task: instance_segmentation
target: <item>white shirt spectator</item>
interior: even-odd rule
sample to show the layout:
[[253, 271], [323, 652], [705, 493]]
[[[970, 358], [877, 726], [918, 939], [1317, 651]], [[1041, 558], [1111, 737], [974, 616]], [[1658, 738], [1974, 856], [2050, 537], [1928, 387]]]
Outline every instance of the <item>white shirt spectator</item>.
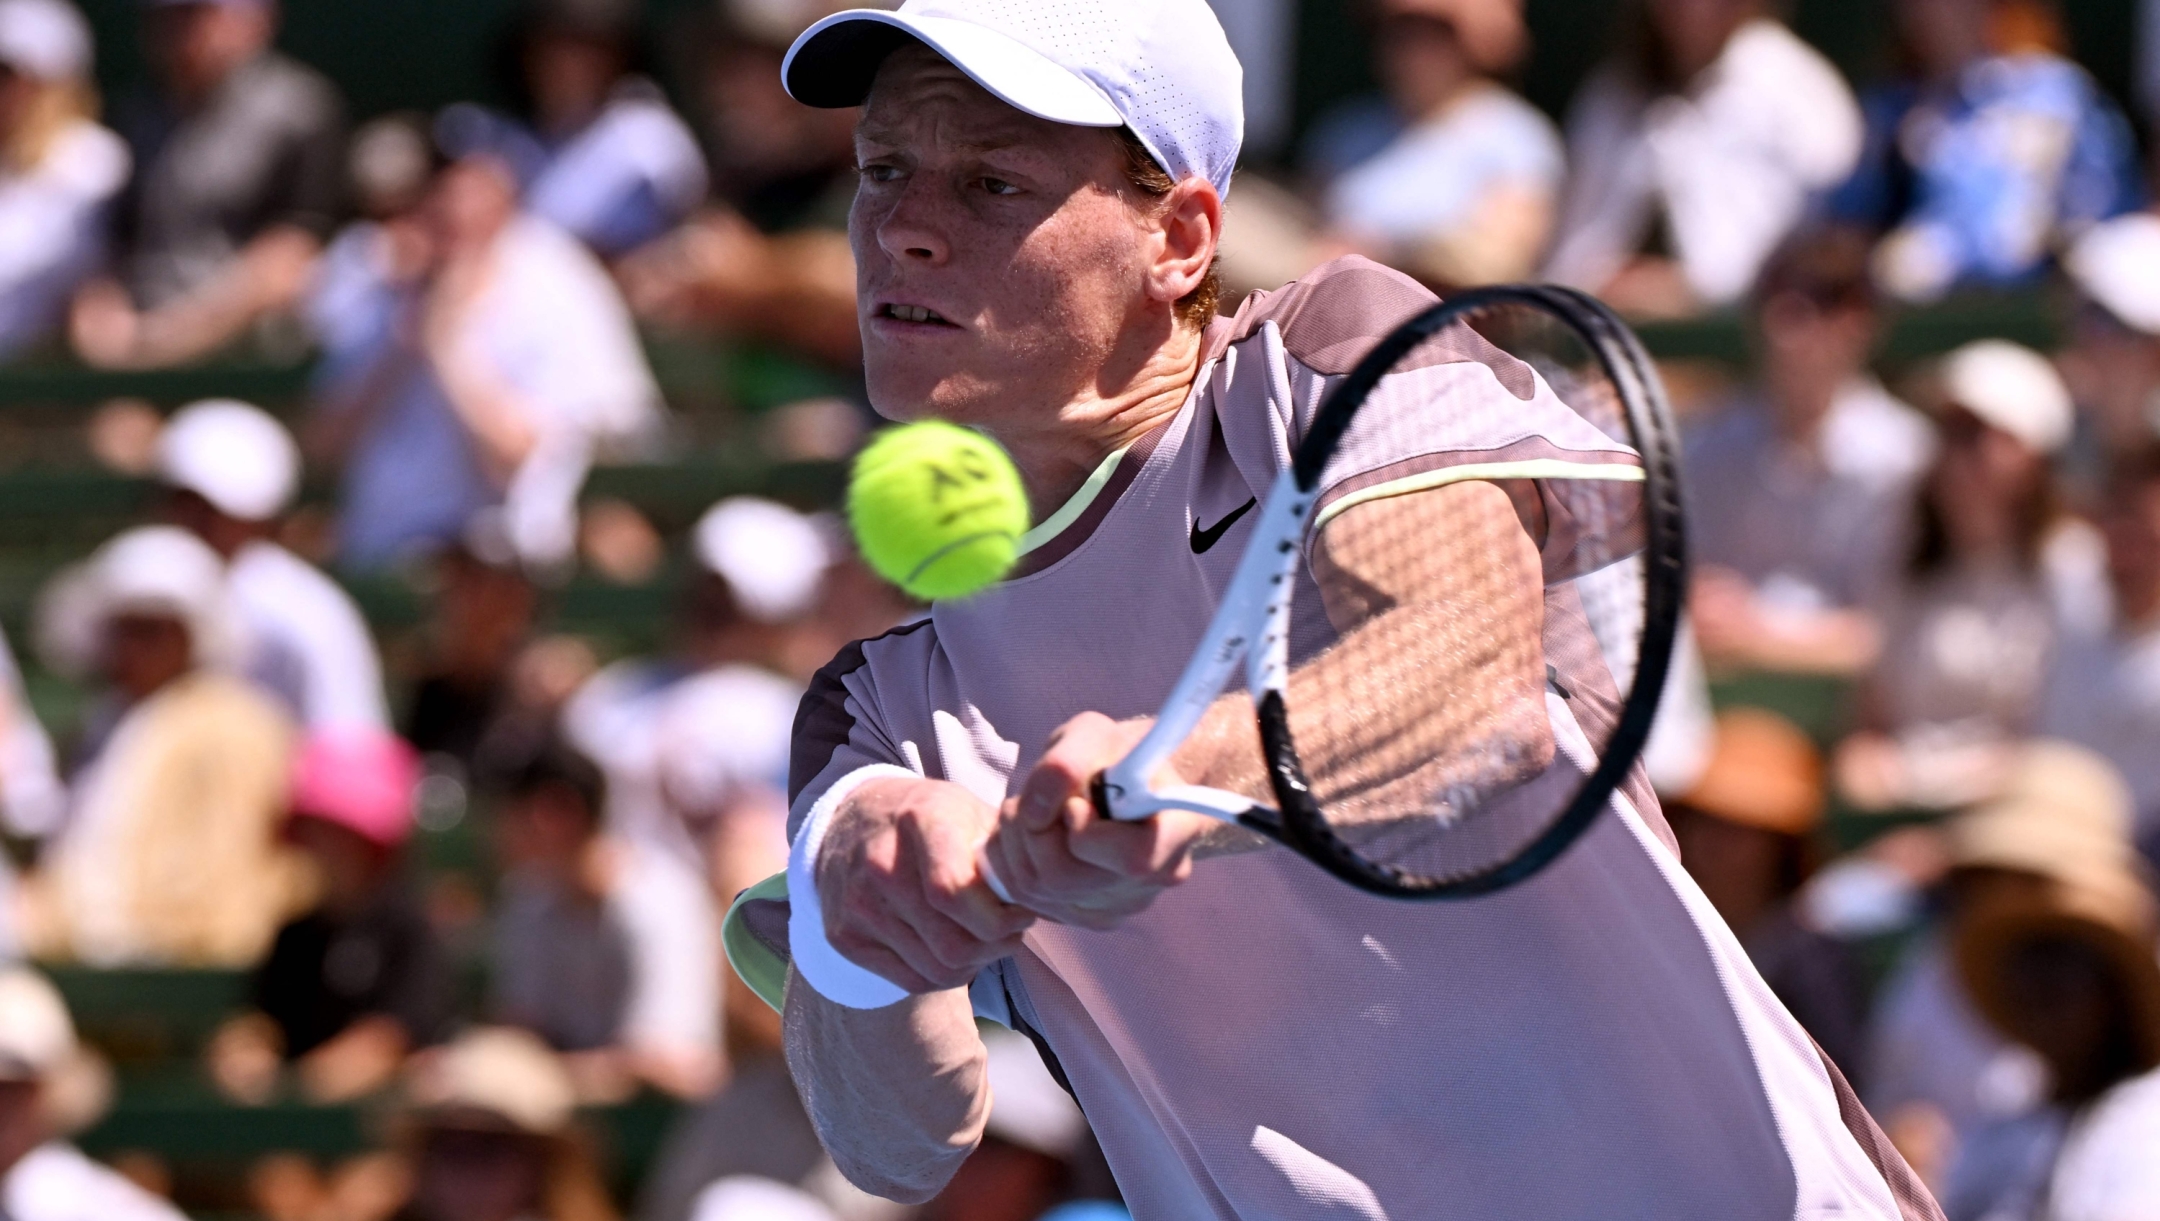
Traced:
[[803, 690], [796, 684], [753, 666], [729, 666], [695, 675], [664, 661], [625, 661], [607, 667], [590, 679], [564, 708], [562, 726], [569, 743], [600, 766], [607, 779], [606, 824], [611, 834], [651, 845], [699, 869], [702, 855], [678, 811], [685, 802], [712, 813], [750, 785], [785, 794], [791, 729]]
[[610, 844], [611, 876], [597, 915], [575, 899], [515, 873], [507, 877], [496, 925], [493, 984], [504, 1015], [532, 1028], [561, 1050], [576, 1051], [611, 1046], [667, 1055], [720, 1055], [722, 961], [717, 914], [700, 873], [647, 844], [617, 839]]
[[56, 331], [75, 288], [96, 270], [106, 251], [105, 231], [108, 208], [128, 179], [132, 159], [124, 142], [115, 134], [88, 120], [76, 120], [59, 132], [36, 166], [26, 169], [0, 169], [0, 359], [14, 354]]
[[[512, 543], [525, 560], [551, 565], [569, 557], [575, 538], [575, 496], [592, 459], [602, 453], [635, 451], [659, 426], [659, 395], [624, 303], [608, 274], [591, 253], [557, 226], [530, 215], [514, 219], [496, 240], [495, 277], [467, 314], [458, 342], [502, 379], [532, 413], [539, 443], [503, 491], [487, 478], [463, 425], [432, 372], [421, 370], [401, 379], [350, 457], [345, 474], [344, 555], [353, 564], [370, 567], [460, 536], [477, 511], [501, 508]], [[397, 340], [400, 310], [383, 310], [377, 332], [366, 342], [345, 337], [347, 355], [377, 356]], [[365, 377], [375, 360], [342, 360], [350, 376]]]
[[12, 1221], [185, 1221], [185, 1215], [166, 1201], [139, 1188], [120, 1174], [90, 1159], [70, 1144], [54, 1141], [32, 1151], [11, 1167], [0, 1187], [0, 1214]]
[[527, 209], [576, 236], [604, 256], [613, 257], [659, 237], [687, 217], [703, 201], [709, 181], [706, 166], [694, 136], [650, 82], [634, 79], [623, 84], [592, 122], [550, 149], [548, 161], [527, 189]]
[[1927, 418], [1892, 396], [1873, 378], [1861, 378], [1839, 388], [1810, 445], [1796, 445], [1780, 432], [1769, 407], [1758, 399], [1743, 400], [1713, 414], [1688, 432], [1685, 455], [1686, 491], [1691, 506], [1691, 551], [1695, 561], [1729, 568], [1748, 579], [1771, 605], [1802, 613], [1878, 602], [1894, 581], [1904, 545], [1913, 490], [1935, 454], [1935, 435]]
[[1640, 248], [1662, 209], [1682, 272], [1698, 298], [1711, 305], [1731, 304], [1749, 290], [1764, 260], [1800, 220], [1812, 194], [1841, 182], [1857, 160], [1863, 139], [1863, 120], [1851, 92], [1831, 64], [1780, 24], [1758, 19], [1739, 28], [1716, 61], [1683, 93], [1654, 98], [1616, 67], [1608, 66], [1586, 82], [1566, 125], [1571, 173], [1547, 277], [1595, 291], [1608, 282]]
[[671, 814], [660, 786], [661, 748], [659, 726], [669, 698], [691, 674], [682, 664], [635, 658], [611, 664], [589, 678], [564, 706], [560, 725], [567, 742], [599, 767], [607, 780], [603, 823], [610, 835], [656, 847], [677, 860], [697, 867], [700, 858], [696, 844], [685, 826]]
[[2160, 1069], [2118, 1084], [2094, 1103], [2071, 1127], [2055, 1165], [2045, 1215], [2052, 1221], [2146, 1221], [2160, 1215]]
[[1566, 160], [1558, 131], [1544, 115], [1515, 94], [1497, 86], [1481, 86], [1435, 116], [1408, 129], [1381, 151], [1343, 174], [1328, 190], [1326, 202], [1329, 224], [1351, 236], [1390, 246], [1409, 245], [1469, 222], [1492, 190], [1515, 187], [1550, 196], [1559, 189]]
[[389, 719], [379, 658], [367, 624], [349, 595], [326, 575], [276, 543], [258, 541], [245, 546], [228, 566], [227, 591], [231, 606], [246, 624], [248, 677], [278, 696], [309, 731], [355, 727], [388, 728]]

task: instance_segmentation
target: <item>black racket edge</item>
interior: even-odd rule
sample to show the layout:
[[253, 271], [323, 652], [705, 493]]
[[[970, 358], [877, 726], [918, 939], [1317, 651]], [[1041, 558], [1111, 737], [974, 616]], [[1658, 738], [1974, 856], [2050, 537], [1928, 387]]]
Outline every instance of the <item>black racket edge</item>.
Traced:
[[1301, 489], [1310, 492], [1360, 406], [1393, 364], [1417, 345], [1473, 311], [1503, 304], [1530, 305], [1554, 313], [1582, 338], [1620, 390], [1645, 473], [1645, 623], [1634, 681], [1597, 765], [1561, 816], [1519, 853], [1504, 861], [1458, 878], [1427, 877], [1363, 858], [1327, 824], [1297, 756], [1280, 692], [1266, 692], [1257, 709], [1260, 737], [1280, 821], [1256, 816], [1243, 822], [1290, 847], [1341, 880], [1377, 895], [1400, 899], [1442, 901], [1472, 899], [1520, 885], [1551, 865], [1592, 825], [1633, 768], [1649, 735], [1672, 663], [1685, 587], [1686, 551], [1679, 488], [1679, 465], [1671, 407], [1648, 355], [1633, 332], [1600, 301], [1576, 290], [1547, 285], [1503, 285], [1465, 291], [1407, 321], [1382, 340], [1322, 402], [1292, 461]]

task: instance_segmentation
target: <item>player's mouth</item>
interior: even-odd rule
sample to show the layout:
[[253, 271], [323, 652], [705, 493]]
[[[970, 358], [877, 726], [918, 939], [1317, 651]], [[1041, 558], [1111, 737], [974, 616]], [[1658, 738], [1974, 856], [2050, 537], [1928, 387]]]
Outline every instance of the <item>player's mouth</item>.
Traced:
[[879, 319], [913, 325], [952, 329], [959, 329], [957, 325], [929, 307], [896, 302], [886, 302], [877, 307], [874, 316]]

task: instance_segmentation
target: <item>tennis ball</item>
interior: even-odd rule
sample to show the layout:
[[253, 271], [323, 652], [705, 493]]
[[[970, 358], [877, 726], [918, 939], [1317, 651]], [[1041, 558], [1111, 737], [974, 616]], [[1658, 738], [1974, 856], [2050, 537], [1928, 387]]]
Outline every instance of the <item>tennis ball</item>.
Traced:
[[987, 435], [933, 419], [884, 430], [855, 458], [847, 495], [847, 515], [863, 556], [873, 569], [915, 597], [930, 601], [967, 597], [1000, 580], [1016, 561], [1020, 539], [1029, 526], [1028, 502], [1017, 470], [1005, 452]]

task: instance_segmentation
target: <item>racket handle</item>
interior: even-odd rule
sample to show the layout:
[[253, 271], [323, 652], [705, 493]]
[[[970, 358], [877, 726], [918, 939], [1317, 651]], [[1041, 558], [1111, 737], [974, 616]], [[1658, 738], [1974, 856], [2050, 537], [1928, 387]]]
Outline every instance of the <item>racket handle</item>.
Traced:
[[1115, 818], [1110, 799], [1107, 782], [1107, 770], [1096, 772], [1089, 783], [1089, 794], [1091, 803], [1097, 816], [1106, 820]]

